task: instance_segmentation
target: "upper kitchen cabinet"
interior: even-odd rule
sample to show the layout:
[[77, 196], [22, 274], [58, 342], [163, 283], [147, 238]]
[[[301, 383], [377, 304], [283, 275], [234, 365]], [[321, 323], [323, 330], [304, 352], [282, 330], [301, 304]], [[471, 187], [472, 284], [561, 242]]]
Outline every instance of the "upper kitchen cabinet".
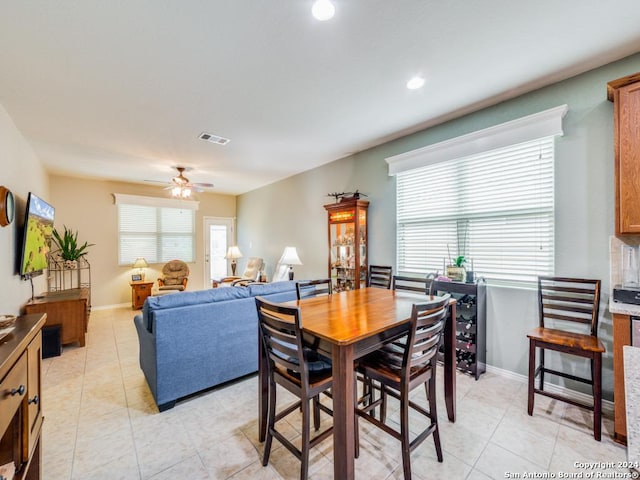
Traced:
[[614, 103], [614, 139], [615, 161], [615, 227], [616, 235], [640, 234], [640, 87], [640, 72], [607, 83], [607, 98]]

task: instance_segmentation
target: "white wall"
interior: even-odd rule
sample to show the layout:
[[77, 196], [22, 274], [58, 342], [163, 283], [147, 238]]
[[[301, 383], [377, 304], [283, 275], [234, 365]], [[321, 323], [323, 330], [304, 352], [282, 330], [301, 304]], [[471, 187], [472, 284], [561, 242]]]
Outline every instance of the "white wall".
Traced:
[[[18, 130], [4, 107], [0, 104], [0, 184], [12, 191], [16, 201], [15, 221], [8, 226], [0, 228], [0, 276], [2, 283], [0, 290], [0, 313], [19, 314], [21, 308], [31, 297], [31, 288], [29, 282], [22, 281], [18, 273], [18, 269], [27, 196], [32, 191], [47, 201], [49, 194], [48, 179], [45, 170], [24, 137]], [[34, 289], [36, 294], [46, 288], [45, 275], [34, 278]]]
[[[252, 247], [251, 255], [262, 256], [273, 267], [285, 245], [297, 246], [303, 265], [296, 268], [296, 278], [326, 277], [328, 248], [325, 204], [332, 202], [328, 192], [361, 190], [370, 200], [369, 263], [395, 265], [395, 180], [388, 176], [385, 158], [568, 103], [569, 111], [564, 120], [565, 135], [556, 140], [555, 193], [556, 223], [555, 247], [556, 275], [601, 279], [603, 288], [599, 334], [608, 349], [604, 359], [603, 386], [605, 398], [612, 398], [612, 337], [611, 316], [605, 308], [609, 298], [609, 239], [613, 232], [613, 106], [606, 98], [606, 82], [640, 71], [640, 53], [570, 79], [348, 157], [238, 197], [238, 227], [239, 243], [243, 252]], [[537, 298], [535, 289], [520, 289], [489, 286], [488, 293], [487, 359], [490, 365], [526, 375], [528, 347], [526, 333], [537, 324]], [[583, 362], [562, 362], [579, 374], [587, 371]]]

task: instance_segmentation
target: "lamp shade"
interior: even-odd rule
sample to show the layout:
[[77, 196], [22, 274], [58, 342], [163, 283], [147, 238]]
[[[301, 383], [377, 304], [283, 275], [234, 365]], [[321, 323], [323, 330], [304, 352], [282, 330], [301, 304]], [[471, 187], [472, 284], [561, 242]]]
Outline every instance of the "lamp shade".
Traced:
[[298, 255], [295, 247], [291, 247], [287, 246], [285, 248], [281, 258], [280, 257], [279, 263], [285, 265], [303, 265]]
[[137, 257], [132, 267], [133, 268], [147, 268], [148, 266], [148, 264], [144, 257]]
[[230, 259], [234, 260], [243, 257], [243, 255], [240, 250], [238, 246], [230, 246], [225, 257], [226, 259]]

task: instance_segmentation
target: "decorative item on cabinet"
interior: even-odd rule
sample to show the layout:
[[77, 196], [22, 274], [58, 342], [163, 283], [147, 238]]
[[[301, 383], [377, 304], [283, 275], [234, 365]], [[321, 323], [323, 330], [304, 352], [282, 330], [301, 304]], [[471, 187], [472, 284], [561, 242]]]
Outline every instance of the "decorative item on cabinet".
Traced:
[[328, 275], [332, 280], [332, 287], [334, 292], [362, 288], [366, 286], [368, 270], [368, 254], [367, 250], [368, 236], [367, 227], [368, 201], [358, 199], [362, 194], [357, 191], [353, 193], [330, 194], [330, 196], [342, 197], [340, 201], [324, 206], [328, 214], [328, 239], [329, 245], [328, 268]]
[[640, 149], [640, 108], [640, 72], [633, 74], [607, 83], [607, 98], [614, 103], [614, 167], [615, 189], [615, 235], [640, 234], [640, 204], [636, 201], [640, 196], [640, 163], [638, 153]]

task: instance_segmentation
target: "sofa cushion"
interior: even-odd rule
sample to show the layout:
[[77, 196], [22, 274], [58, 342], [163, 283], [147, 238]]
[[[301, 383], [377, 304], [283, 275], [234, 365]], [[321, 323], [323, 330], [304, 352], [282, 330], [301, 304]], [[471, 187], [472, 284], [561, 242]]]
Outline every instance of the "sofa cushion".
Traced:
[[153, 311], [160, 310], [183, 307], [193, 305], [218, 302], [246, 298], [250, 296], [248, 289], [244, 288], [217, 288], [212, 289], [188, 292], [181, 292], [178, 294], [148, 297], [143, 306], [142, 312], [146, 327], [150, 333], [153, 329]]

